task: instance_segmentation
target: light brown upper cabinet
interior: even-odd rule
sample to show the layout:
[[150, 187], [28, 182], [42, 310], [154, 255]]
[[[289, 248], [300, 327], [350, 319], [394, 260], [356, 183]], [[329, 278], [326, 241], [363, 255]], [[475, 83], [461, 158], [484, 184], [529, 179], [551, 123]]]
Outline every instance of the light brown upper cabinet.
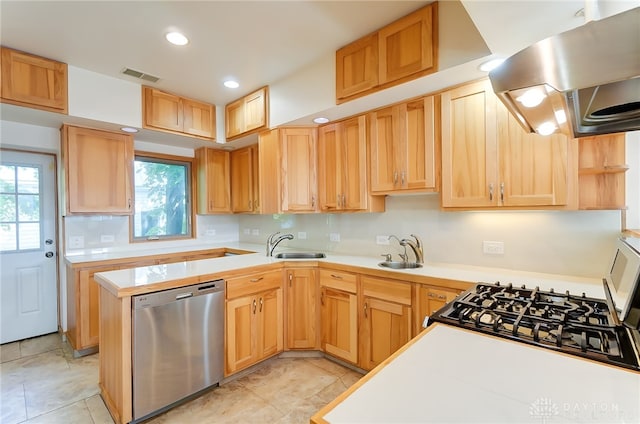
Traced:
[[626, 209], [625, 190], [625, 172], [629, 169], [626, 163], [625, 142], [625, 133], [614, 134], [580, 138], [579, 143], [579, 209]]
[[210, 104], [182, 97], [143, 85], [143, 127], [183, 135], [191, 136], [208, 140], [215, 140], [216, 133], [215, 116], [215, 106]]
[[230, 155], [228, 151], [206, 148], [201, 148], [196, 150], [195, 154], [197, 171], [197, 198], [198, 214], [231, 213], [230, 183]]
[[133, 165], [134, 157], [133, 136], [126, 134], [64, 125], [61, 130], [62, 150], [64, 165], [66, 205], [67, 215], [80, 214], [102, 214], [129, 215], [133, 213]]
[[292, 213], [305, 212], [314, 212], [318, 211], [317, 180], [317, 128], [280, 128], [260, 133], [259, 138], [259, 170], [261, 213], [267, 213], [288, 212]]
[[437, 71], [438, 65], [438, 3], [434, 2], [336, 51], [336, 103], [340, 103], [432, 73]]
[[260, 211], [258, 169], [258, 145], [254, 145], [233, 151], [230, 154], [231, 182], [231, 195], [232, 211], [235, 213], [252, 213]]
[[0, 63], [1, 73], [1, 96], [2, 102], [60, 113], [67, 114], [68, 110], [68, 85], [67, 64], [7, 48], [2, 46]]
[[505, 107], [498, 103], [488, 80], [463, 85], [442, 93], [442, 206], [456, 208], [527, 207], [576, 208], [576, 142], [563, 135], [542, 136], [525, 132]]
[[225, 108], [226, 134], [227, 141], [229, 140], [255, 132], [268, 127], [268, 87], [263, 87], [231, 103], [227, 104]]
[[318, 139], [318, 185], [320, 210], [328, 212], [337, 211], [364, 211], [375, 212], [384, 211], [384, 198], [380, 196], [370, 196], [368, 188], [367, 167], [366, 115], [357, 117], [323, 126], [319, 128]]
[[437, 190], [436, 154], [436, 134], [435, 107], [436, 99], [433, 95], [416, 100], [392, 106], [374, 111], [369, 114], [371, 192], [375, 194], [387, 194], [397, 192], [432, 192]]

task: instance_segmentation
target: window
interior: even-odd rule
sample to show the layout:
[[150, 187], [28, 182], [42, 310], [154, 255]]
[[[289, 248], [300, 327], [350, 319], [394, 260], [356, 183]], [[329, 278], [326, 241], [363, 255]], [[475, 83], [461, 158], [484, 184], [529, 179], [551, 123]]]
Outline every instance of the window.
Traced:
[[41, 230], [40, 226], [42, 213], [40, 203], [40, 168], [36, 166], [1, 164], [0, 172], [0, 252], [12, 252], [37, 249], [41, 249]]
[[187, 160], [150, 155], [136, 155], [134, 165], [135, 205], [132, 226], [133, 240], [151, 240], [175, 238], [188, 238], [193, 237], [191, 199], [192, 195], [191, 172], [192, 162]]

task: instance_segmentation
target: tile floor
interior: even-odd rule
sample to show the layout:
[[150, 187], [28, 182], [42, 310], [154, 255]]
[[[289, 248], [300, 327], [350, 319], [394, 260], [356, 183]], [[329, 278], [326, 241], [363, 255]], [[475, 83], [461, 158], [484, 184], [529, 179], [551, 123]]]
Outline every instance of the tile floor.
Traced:
[[[358, 380], [362, 375], [324, 358], [314, 357], [299, 358], [275, 358], [267, 361], [255, 371], [212, 390], [204, 395], [152, 419], [147, 423], [235, 423], [308, 423], [311, 416]], [[57, 333], [0, 346], [0, 424], [30, 423], [100, 424], [113, 422], [99, 394], [98, 384], [98, 354], [75, 359], [68, 344]]]

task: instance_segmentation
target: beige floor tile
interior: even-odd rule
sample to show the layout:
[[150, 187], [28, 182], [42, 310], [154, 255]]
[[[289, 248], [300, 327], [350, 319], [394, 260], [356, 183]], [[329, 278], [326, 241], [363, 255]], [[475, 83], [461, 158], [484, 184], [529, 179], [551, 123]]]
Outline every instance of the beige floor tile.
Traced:
[[58, 332], [43, 336], [24, 340], [20, 342], [20, 348], [22, 357], [38, 354], [53, 350], [62, 348], [62, 339]]
[[8, 343], [0, 345], [0, 362], [4, 363], [5, 362], [10, 361], [21, 358], [20, 349], [20, 342], [11, 342], [13, 343]]
[[69, 364], [63, 356], [61, 348], [60, 349], [25, 357], [12, 361], [0, 364], [0, 381], [3, 386], [6, 384], [19, 384], [32, 381], [41, 382], [54, 378], [69, 370]]
[[323, 357], [317, 358], [306, 358], [305, 360], [310, 363], [327, 371], [338, 376], [341, 376], [347, 373], [355, 372], [337, 363]]
[[94, 395], [85, 400], [92, 419], [94, 424], [113, 424], [114, 422], [109, 413], [100, 395]]
[[10, 386], [3, 384], [2, 390], [0, 394], [0, 423], [5, 424], [16, 424], [25, 421], [27, 417], [26, 412], [26, 407], [24, 389], [23, 385], [21, 383]]
[[89, 424], [93, 423], [91, 415], [84, 400], [79, 401], [28, 420], [25, 424]]

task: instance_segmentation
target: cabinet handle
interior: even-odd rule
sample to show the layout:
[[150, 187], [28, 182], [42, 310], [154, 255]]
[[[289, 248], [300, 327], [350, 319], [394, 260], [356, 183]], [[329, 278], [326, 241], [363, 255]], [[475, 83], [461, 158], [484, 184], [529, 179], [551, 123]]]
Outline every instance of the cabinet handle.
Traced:
[[428, 293], [428, 294], [427, 296], [431, 298], [433, 298], [437, 296], [433, 293]]
[[444, 295], [440, 295], [436, 297], [438, 297], [438, 299], [442, 300], [446, 300], [446, 296]]
[[250, 210], [254, 209], [252, 207], [252, 202], [253, 201], [249, 200], [248, 205], [248, 209]]
[[401, 172], [401, 187], [404, 187], [405, 183], [405, 172], [403, 172], [405, 171]]
[[129, 197], [128, 202], [128, 209], [131, 209], [132, 203], [131, 199]]
[[342, 198], [342, 207], [345, 208], [346, 206], [346, 197], [343, 193]]
[[252, 305], [253, 303], [253, 314], [257, 313], [256, 312], [256, 301], [254, 298]]
[[501, 203], [504, 203], [504, 186], [505, 188], [504, 182], [501, 182], [500, 185], [500, 197]]
[[364, 317], [366, 318], [368, 317], [367, 312], [367, 303], [365, 303], [364, 306]]
[[394, 171], [393, 178], [393, 185], [395, 186], [397, 184], [398, 178], [398, 172], [396, 171]]
[[343, 278], [342, 276], [334, 274], [331, 274], [332, 279], [333, 278], [342, 280]]
[[341, 198], [339, 194], [337, 195], [336, 196], [337, 207], [340, 207], [341, 206], [340, 201], [341, 203]]
[[311, 203], [312, 208], [315, 209], [315, 196], [312, 196]]
[[264, 277], [258, 277], [260, 278], [256, 278], [250, 279], [250, 282], [257, 282], [261, 281]]
[[291, 288], [292, 284], [292, 281], [293, 277], [291, 273], [289, 275], [289, 285]]
[[259, 312], [261, 313], [263, 309], [263, 299], [261, 296], [260, 301], [260, 307]]
[[493, 199], [493, 183], [490, 183], [489, 186], [489, 200], [492, 201]]
[[322, 291], [321, 294], [321, 305], [325, 306], [324, 305], [324, 291]]
[[259, 206], [260, 208], [259, 204], [259, 200], [255, 200], [254, 203], [254, 209], [257, 210], [258, 210]]

